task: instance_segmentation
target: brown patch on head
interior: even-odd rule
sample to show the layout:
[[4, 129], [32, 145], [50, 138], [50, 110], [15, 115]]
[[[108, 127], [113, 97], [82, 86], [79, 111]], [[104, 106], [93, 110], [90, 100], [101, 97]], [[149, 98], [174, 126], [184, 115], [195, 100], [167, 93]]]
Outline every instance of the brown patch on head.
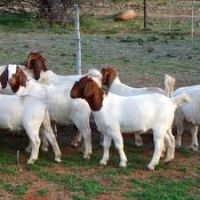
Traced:
[[14, 91], [12, 92], [17, 92], [19, 90], [20, 86], [21, 86], [25, 87], [26, 85], [27, 77], [19, 66], [17, 66], [16, 71], [16, 73], [12, 75], [12, 76], [8, 81], [9, 85], [10, 83], [11, 89]]
[[105, 67], [107, 68], [103, 68], [101, 71], [102, 75], [102, 85], [106, 86], [108, 89], [109, 89], [115, 79], [118, 75], [117, 76], [117, 71], [112, 67]]
[[28, 55], [26, 67], [29, 69], [33, 70], [33, 74], [35, 79], [37, 80], [41, 77], [40, 76], [41, 71], [45, 71], [49, 70], [47, 68], [47, 61], [45, 57], [39, 52], [32, 52]]
[[78, 81], [77, 80], [71, 90], [70, 94], [72, 98], [84, 98], [85, 95], [84, 94], [85, 88], [87, 84], [87, 81], [89, 85], [89, 81], [90, 83], [92, 79], [86, 76], [82, 78]]
[[77, 81], [76, 81], [74, 85], [71, 90], [70, 94], [72, 98], [81, 98], [86, 100], [90, 106], [90, 107], [93, 111], [97, 111], [101, 109], [103, 100], [103, 94], [104, 94], [102, 90], [97, 84], [95, 81], [90, 78], [89, 78], [86, 76]]
[[0, 81], [2, 88], [2, 89], [6, 88], [8, 80], [8, 68], [7, 66], [0, 76]]

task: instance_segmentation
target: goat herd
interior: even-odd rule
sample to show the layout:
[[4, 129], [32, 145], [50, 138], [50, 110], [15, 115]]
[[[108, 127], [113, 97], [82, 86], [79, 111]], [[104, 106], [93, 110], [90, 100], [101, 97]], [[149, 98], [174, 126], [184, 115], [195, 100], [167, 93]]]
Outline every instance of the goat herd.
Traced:
[[[200, 122], [200, 85], [179, 88], [174, 92], [175, 79], [169, 75], [165, 75], [165, 90], [155, 87], [135, 88], [127, 86], [121, 82], [116, 71], [113, 67], [102, 68], [101, 72], [93, 68], [83, 75], [74, 75], [66, 76], [58, 75], [53, 72], [48, 70], [45, 57], [37, 52], [28, 54], [26, 66], [11, 64], [0, 67], [0, 81], [1, 85], [0, 108], [0, 128], [12, 131], [25, 130], [29, 138], [29, 144], [25, 150], [31, 153], [28, 163], [32, 164], [37, 160], [39, 151], [40, 145], [44, 151], [48, 151], [48, 145], [50, 144], [55, 154], [55, 162], [61, 162], [61, 152], [55, 137], [57, 131], [56, 124], [65, 125], [74, 124], [79, 132], [77, 141], [81, 141], [82, 137], [84, 142], [84, 158], [89, 159], [92, 153], [91, 132], [89, 121], [91, 112], [98, 129], [103, 136], [103, 156], [99, 164], [106, 165], [109, 159], [109, 148], [113, 139], [115, 146], [119, 153], [120, 160], [119, 167], [126, 167], [127, 163], [126, 155], [124, 151], [123, 140], [121, 132], [128, 133], [135, 133], [136, 145], [141, 146], [142, 142], [141, 134], [149, 130], [153, 130], [154, 150], [152, 159], [148, 165], [149, 170], [153, 170], [158, 163], [161, 156], [166, 156], [165, 163], [174, 159], [175, 146], [181, 147], [181, 138], [183, 131], [185, 122], [190, 123], [190, 128], [192, 136], [192, 142], [191, 147], [194, 151], [198, 151], [198, 126]], [[177, 128], [177, 134], [176, 143], [172, 131], [172, 126], [174, 123]]]

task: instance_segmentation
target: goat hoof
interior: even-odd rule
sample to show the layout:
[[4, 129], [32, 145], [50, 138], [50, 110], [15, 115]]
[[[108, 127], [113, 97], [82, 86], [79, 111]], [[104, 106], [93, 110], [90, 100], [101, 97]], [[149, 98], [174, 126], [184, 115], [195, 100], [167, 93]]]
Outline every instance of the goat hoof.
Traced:
[[63, 162], [62, 161], [60, 157], [59, 158], [55, 158], [55, 162], [59, 163]]
[[153, 171], [155, 170], [155, 167], [151, 165], [149, 165], [148, 164], [147, 169]]
[[120, 167], [124, 168], [128, 166], [127, 165], [126, 162], [122, 161], [124, 162], [120, 162], [119, 167]]
[[73, 142], [69, 145], [73, 148], [77, 148], [79, 145], [80, 144], [76, 142], [76, 143]]
[[174, 158], [168, 158], [164, 160], [165, 165], [166, 164], [169, 164], [173, 159]]
[[143, 145], [143, 143], [141, 142], [137, 142], [136, 141], [135, 146], [140, 147], [144, 146]]
[[176, 144], [176, 148], [180, 148], [181, 146], [181, 144], [177, 143]]
[[191, 145], [190, 148], [191, 149], [196, 152], [198, 152], [198, 145]]
[[34, 164], [36, 160], [37, 159], [29, 159], [27, 163], [28, 164]]
[[41, 148], [43, 152], [48, 152], [48, 147], [43, 147]]
[[101, 165], [102, 165], [106, 166], [107, 165], [107, 161], [102, 159], [99, 163]]
[[85, 156], [84, 154], [84, 159], [86, 160], [90, 160], [91, 156], [90, 154], [86, 154]]

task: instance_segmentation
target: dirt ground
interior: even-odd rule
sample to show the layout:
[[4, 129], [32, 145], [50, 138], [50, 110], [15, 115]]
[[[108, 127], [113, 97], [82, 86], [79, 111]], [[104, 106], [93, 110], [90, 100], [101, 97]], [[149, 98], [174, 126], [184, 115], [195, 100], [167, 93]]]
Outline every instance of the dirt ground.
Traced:
[[[24, 135], [14, 135], [8, 134], [4, 131], [0, 139], [0, 145], [9, 150], [11, 153], [15, 154], [17, 150], [20, 150], [22, 156], [20, 159], [20, 166], [18, 166], [23, 174], [19, 179], [19, 181], [27, 182], [31, 181], [31, 187], [28, 188], [24, 196], [14, 196], [10, 193], [5, 191], [0, 188], [0, 199], [14, 199], [21, 198], [25, 200], [51, 200], [56, 199], [63, 200], [74, 199], [71, 192], [67, 190], [67, 188], [58, 185], [58, 184], [41, 179], [35, 172], [26, 168], [25, 165], [26, 160], [24, 160], [24, 149], [28, 143], [28, 138]], [[124, 180], [127, 180], [131, 177], [141, 180], [146, 180], [151, 179], [152, 176], [163, 176], [169, 179], [173, 177], [175, 179], [179, 179], [185, 177], [196, 177], [196, 174], [191, 170], [187, 171], [175, 170], [177, 168], [184, 166], [183, 168], [193, 169], [198, 163], [200, 157], [199, 153], [188, 154], [188, 150], [186, 150], [186, 157], [183, 152], [177, 149], [175, 157], [171, 168], [170, 166], [171, 164], [164, 166], [164, 169], [159, 169], [153, 172], [146, 170], [144, 166], [135, 170], [133, 169], [128, 176], [119, 174], [120, 178], [125, 181], [124, 185], [124, 190], [128, 191], [131, 186], [129, 182]], [[76, 132], [75, 128], [72, 125], [67, 127], [59, 127], [58, 137], [57, 138], [62, 150], [63, 155], [67, 156], [68, 154], [72, 158], [78, 154], [81, 158], [82, 147], [80, 146], [77, 148], [72, 148], [70, 144], [74, 137]], [[142, 135], [144, 146], [140, 151], [139, 156], [144, 157], [150, 159], [153, 149], [153, 145], [152, 134], [147, 134]], [[98, 195], [95, 199], [102, 200], [107, 200], [111, 199], [118, 200], [125, 199], [120, 192], [112, 190], [107, 194], [102, 194]], [[56, 172], [64, 175], [74, 173], [70, 167], [65, 167], [57, 164], [50, 168], [44, 165], [44, 168], [50, 172]], [[84, 173], [84, 177], [89, 177], [99, 173], [100, 170], [102, 170], [98, 164], [90, 168], [86, 171], [81, 168], [81, 161], [74, 165], [80, 166], [80, 174]], [[140, 148], [138, 147], [134, 147], [134, 135], [130, 134], [124, 134], [125, 151], [130, 150], [130, 145], [132, 146], [131, 148]], [[92, 128], [93, 129], [92, 134], [94, 151], [101, 148], [99, 144], [100, 139], [99, 134], [96, 130], [93, 123]], [[183, 146], [187, 147], [191, 141], [191, 136], [188, 132], [188, 129], [186, 129], [183, 136]], [[101, 177], [100, 183], [106, 188], [112, 186], [112, 181], [107, 177]], [[40, 196], [35, 194], [44, 186], [48, 189], [48, 196]], [[117, 169], [117, 162], [112, 159], [112, 160], [106, 168]], [[11, 180], [7, 175], [1, 174], [0, 176], [0, 180]], [[53, 159], [53, 155], [48, 156], [49, 162]], [[18, 182], [17, 180], [13, 180], [13, 182]], [[116, 150], [113, 154], [117, 154]], [[27, 153], [25, 156], [27, 160]], [[128, 147], [126, 150], [126, 144]]]

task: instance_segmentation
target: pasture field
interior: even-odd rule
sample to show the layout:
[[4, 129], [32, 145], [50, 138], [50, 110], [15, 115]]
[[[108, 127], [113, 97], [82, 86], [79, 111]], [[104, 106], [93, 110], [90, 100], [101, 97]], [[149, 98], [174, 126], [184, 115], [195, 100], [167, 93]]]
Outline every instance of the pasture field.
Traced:
[[[68, 127], [59, 127], [58, 141], [63, 155], [61, 164], [54, 163], [52, 149], [49, 153], [40, 152], [39, 159], [34, 166], [25, 164], [29, 155], [24, 150], [28, 142], [27, 138], [23, 135], [11, 135], [4, 131], [1, 131], [0, 144], [0, 199], [5, 200], [17, 200], [21, 199], [28, 200], [52, 200], [56, 199], [63, 200], [95, 200], [121, 200], [125, 199], [129, 200], [153, 200], [157, 199], [166, 200], [200, 200], [200, 156], [199, 152], [192, 152], [187, 147], [191, 140], [187, 128], [184, 135], [183, 147], [176, 150], [175, 158], [173, 162], [168, 164], [164, 164], [162, 159], [154, 172], [146, 170], [146, 166], [150, 160], [153, 152], [152, 137], [148, 135], [143, 135], [144, 147], [134, 147], [134, 136], [124, 136], [125, 150], [128, 160], [128, 167], [124, 169], [118, 168], [119, 159], [117, 152], [112, 145], [109, 165], [105, 167], [98, 164], [102, 155], [102, 149], [99, 145], [99, 134], [93, 129], [93, 154], [91, 160], [83, 160], [82, 155], [82, 147], [73, 150], [69, 145], [75, 134], [74, 128], [70, 126]], [[163, 87], [163, 77], [165, 72], [175, 76], [177, 80], [176, 86], [190, 85], [200, 83], [200, 58], [199, 54], [200, 50], [200, 37], [194, 37], [193, 39], [188, 35], [182, 35], [171, 33], [160, 34], [136, 33], [131, 33], [127, 34], [120, 32], [116, 34], [82, 34], [82, 71], [85, 72], [91, 68], [101, 69], [104, 65], [114, 65], [119, 71], [119, 75], [123, 82], [133, 86], [154, 86]], [[56, 31], [48, 31], [38, 32], [27, 29], [19, 31], [7, 30], [1, 27], [0, 32], [0, 60], [1, 64], [13, 63], [25, 63], [27, 55], [32, 51], [43, 51], [47, 58], [49, 68], [60, 74], [74, 74], [74, 61], [75, 45], [74, 36], [72, 32], [63, 33]], [[17, 150], [20, 151], [18, 165], [17, 163]]]
[[[59, 127], [59, 143], [61, 147], [63, 155], [63, 162], [59, 164], [54, 163], [52, 152], [46, 153], [40, 152], [39, 160], [34, 166], [25, 164], [29, 155], [23, 150], [27, 144], [27, 138], [23, 136], [18, 136], [8, 135], [3, 132], [0, 141], [0, 199], [72, 199], [76, 200], [93, 199], [98, 199], [102, 200], [111, 199], [124, 199], [153, 200], [159, 198], [165, 200], [171, 199], [184, 200], [200, 200], [200, 158], [199, 153], [195, 153], [185, 148], [177, 149], [175, 159], [172, 163], [166, 165], [161, 161], [159, 165], [154, 172], [147, 171], [145, 168], [151, 157], [153, 149], [151, 136], [143, 136], [145, 143], [144, 147], [134, 147], [134, 136], [125, 140], [125, 149], [128, 159], [128, 167], [125, 169], [118, 168], [119, 159], [115, 149], [111, 148], [111, 159], [107, 167], [103, 167], [98, 164], [102, 154], [102, 149], [99, 145], [99, 136], [94, 130], [93, 137], [93, 142], [94, 152], [90, 161], [83, 160], [81, 152], [83, 148], [72, 149], [69, 145], [75, 133], [74, 128], [70, 126], [65, 128]], [[153, 85], [162, 87], [163, 74], [167, 72], [177, 77], [177, 85], [185, 85], [198, 83], [200, 70], [198, 53], [200, 49], [200, 43], [199, 38], [192, 39], [187, 36], [181, 36], [159, 35], [157, 36], [151, 35], [138, 34], [133, 36], [121, 35], [83, 35], [82, 40], [82, 62], [83, 72], [85, 72], [90, 68], [99, 68], [108, 64], [115, 65], [119, 71], [123, 81], [131, 85], [142, 86]], [[31, 51], [42, 50], [48, 59], [49, 68], [60, 74], [73, 74], [74, 58], [74, 46], [72, 36], [68, 34], [46, 33], [8, 33], [2, 32], [0, 35], [0, 59], [2, 64], [11, 63], [23, 63], [26, 59], [27, 54]], [[185, 131], [184, 145], [188, 145], [192, 139]], [[17, 150], [20, 150], [20, 162], [18, 166], [16, 163], [16, 158]]]

